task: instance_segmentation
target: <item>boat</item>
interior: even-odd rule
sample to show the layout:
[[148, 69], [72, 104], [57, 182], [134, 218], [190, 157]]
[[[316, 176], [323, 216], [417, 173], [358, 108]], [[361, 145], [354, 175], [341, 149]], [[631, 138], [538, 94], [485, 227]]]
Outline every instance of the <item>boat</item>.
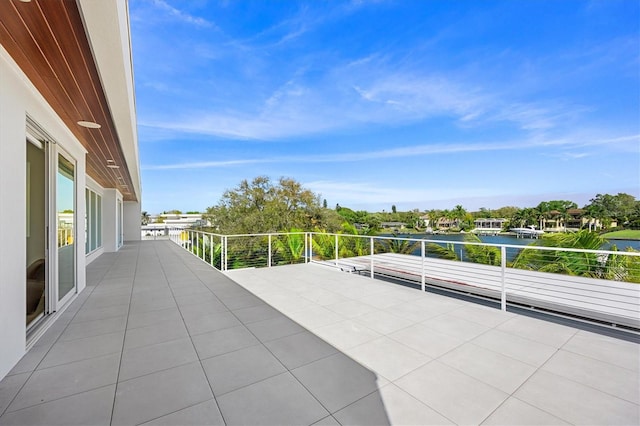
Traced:
[[517, 237], [530, 238], [537, 238], [543, 234], [544, 234], [544, 231], [535, 229], [535, 228], [536, 227], [531, 225], [527, 227], [515, 228], [511, 228], [510, 231], [515, 233]]

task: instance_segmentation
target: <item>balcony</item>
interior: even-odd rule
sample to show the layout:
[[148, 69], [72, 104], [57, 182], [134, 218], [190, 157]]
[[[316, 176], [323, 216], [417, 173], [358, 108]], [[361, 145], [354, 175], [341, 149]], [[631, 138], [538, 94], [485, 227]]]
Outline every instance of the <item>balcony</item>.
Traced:
[[309, 424], [640, 424], [640, 346], [636, 334], [563, 320], [550, 320], [512, 312], [362, 276], [317, 263], [220, 272], [171, 241], [147, 241], [127, 245], [117, 253], [102, 255], [87, 268], [88, 286], [63, 313], [0, 384], [0, 424]]

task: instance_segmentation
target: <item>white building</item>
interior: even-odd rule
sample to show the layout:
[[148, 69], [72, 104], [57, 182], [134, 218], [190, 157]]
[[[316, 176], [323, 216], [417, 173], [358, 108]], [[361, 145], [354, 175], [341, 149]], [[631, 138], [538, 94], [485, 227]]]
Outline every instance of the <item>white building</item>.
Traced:
[[126, 0], [97, 1], [93, 0], [61, 1], [32, 0], [28, 1], [3, 1], [0, 15], [0, 378], [4, 377], [50, 324], [86, 286], [86, 265], [103, 253], [117, 251], [125, 240], [140, 240], [140, 206], [141, 194], [128, 8]]
[[[201, 213], [183, 213], [179, 214], [175, 213], [164, 213], [152, 218], [153, 222], [141, 227], [141, 234], [143, 239], [151, 236], [153, 237], [179, 234], [179, 232], [185, 229], [210, 226], [210, 224], [207, 220], [203, 218]], [[162, 219], [158, 222], [158, 218]]]
[[508, 220], [504, 218], [481, 218], [474, 220], [475, 227], [471, 232], [478, 234], [495, 234], [500, 233], [503, 229]]

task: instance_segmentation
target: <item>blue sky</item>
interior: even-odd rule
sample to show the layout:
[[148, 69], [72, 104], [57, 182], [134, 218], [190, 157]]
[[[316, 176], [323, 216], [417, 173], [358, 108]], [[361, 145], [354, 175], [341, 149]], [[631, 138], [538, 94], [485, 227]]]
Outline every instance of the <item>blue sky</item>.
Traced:
[[509, 205], [533, 206], [546, 199], [570, 199], [582, 205], [598, 193], [626, 192], [640, 198], [640, 3], [634, 0], [570, 1], [430, 1], [386, 0], [335, 1], [129, 0], [130, 9], [143, 191], [143, 209], [152, 213], [173, 209], [202, 211], [218, 202], [223, 191], [257, 175], [294, 178], [326, 199], [329, 204], [373, 211], [448, 208], [461, 204], [468, 210]]

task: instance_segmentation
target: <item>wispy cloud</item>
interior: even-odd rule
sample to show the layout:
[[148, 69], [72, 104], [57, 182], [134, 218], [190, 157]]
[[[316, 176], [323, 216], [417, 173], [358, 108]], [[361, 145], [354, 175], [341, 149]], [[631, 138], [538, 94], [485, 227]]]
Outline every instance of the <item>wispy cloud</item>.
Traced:
[[278, 86], [266, 87], [262, 77], [257, 81], [246, 81], [251, 97], [237, 96], [222, 107], [206, 102], [177, 114], [169, 107], [166, 114], [140, 119], [143, 125], [175, 131], [241, 139], [276, 140], [293, 137], [311, 135], [327, 131], [355, 128], [368, 124], [394, 125], [420, 122], [432, 118], [444, 118], [463, 128], [496, 123], [502, 123], [526, 133], [553, 130], [570, 126], [577, 117], [589, 109], [568, 101], [539, 99], [534, 101], [518, 99], [517, 95], [506, 95], [465, 76], [445, 75], [437, 72], [401, 69], [389, 64], [383, 56], [371, 55], [362, 59], [332, 66], [319, 72], [313, 65], [292, 69], [285, 81]]
[[[143, 170], [169, 170], [218, 168], [256, 164], [279, 163], [335, 163], [354, 162], [425, 156], [434, 156], [446, 154], [480, 152], [508, 151], [525, 150], [543, 147], [576, 148], [610, 144], [613, 139], [619, 143], [636, 144], [640, 141], [640, 135], [632, 135], [623, 137], [587, 140], [569, 138], [547, 139], [533, 139], [526, 141], [488, 142], [452, 144], [438, 143], [402, 147], [390, 149], [359, 152], [345, 152], [326, 155], [300, 155], [278, 156], [248, 159], [196, 162], [181, 163], [158, 165], [142, 165]], [[576, 159], [592, 155], [586, 152], [573, 153], [566, 151], [562, 151], [548, 155]]]
[[200, 27], [216, 27], [213, 23], [203, 18], [191, 15], [176, 8], [172, 6], [163, 0], [152, 0], [152, 3], [158, 8], [169, 14], [171, 16], [181, 21]]
[[[379, 209], [389, 208], [391, 204], [399, 204], [400, 209], [425, 208], [425, 200], [454, 200], [467, 199], [472, 193], [474, 197], [491, 197], [499, 195], [499, 191], [485, 186], [458, 186], [454, 188], [442, 187], [433, 187], [433, 188], [418, 186], [400, 188], [382, 185], [378, 183], [351, 181], [318, 180], [306, 182], [302, 184], [318, 194], [330, 196], [332, 200], [339, 200], [340, 204], [356, 209], [360, 206], [366, 206], [377, 205]], [[449, 209], [453, 204], [449, 201], [445, 206]]]

